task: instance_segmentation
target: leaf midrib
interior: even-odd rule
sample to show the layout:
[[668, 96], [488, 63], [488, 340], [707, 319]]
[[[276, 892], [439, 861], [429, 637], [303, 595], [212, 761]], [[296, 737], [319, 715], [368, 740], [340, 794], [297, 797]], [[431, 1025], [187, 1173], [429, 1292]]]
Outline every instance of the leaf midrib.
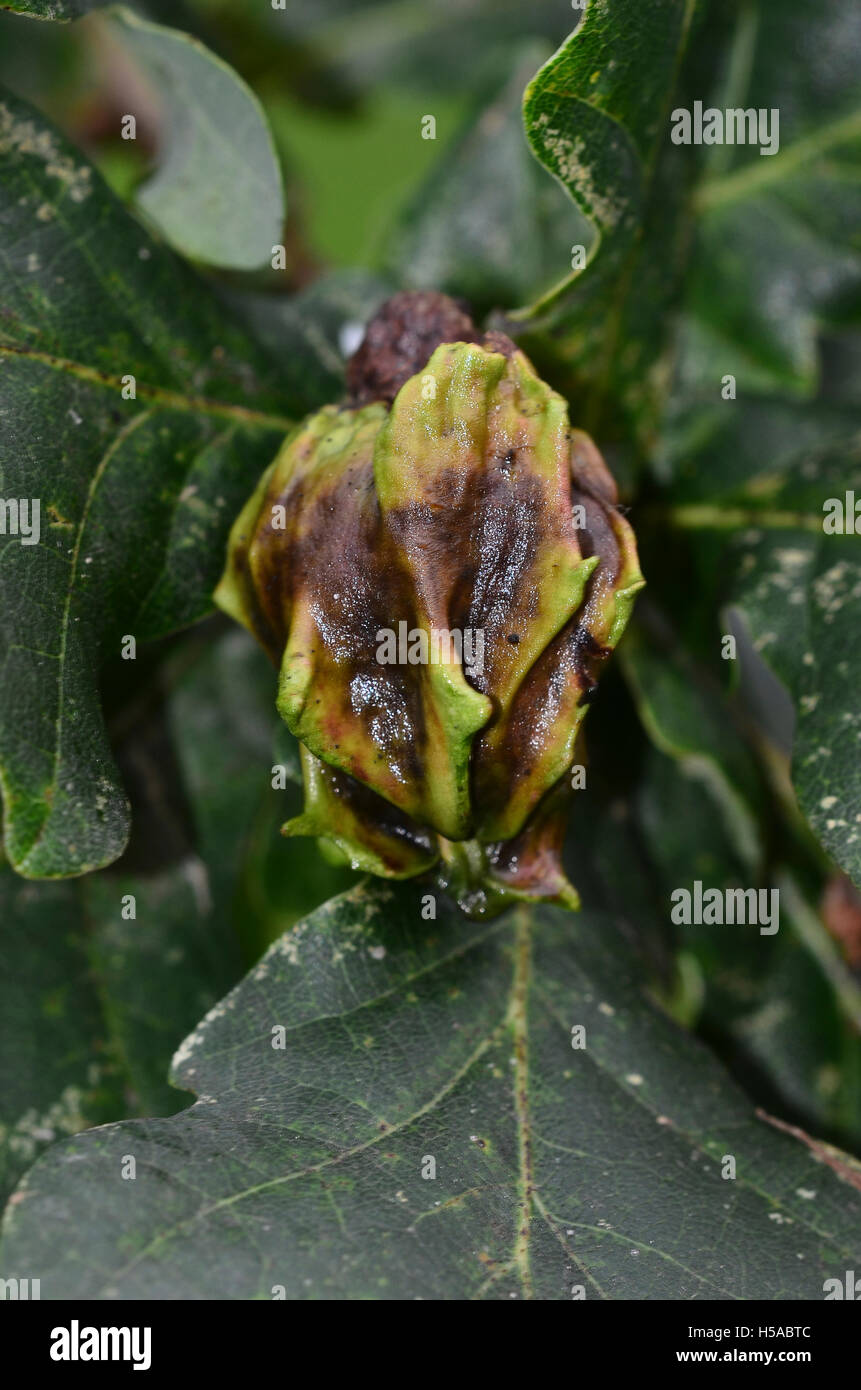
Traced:
[[[215, 415], [255, 428], [271, 429], [282, 434], [293, 427], [295, 421], [287, 417], [205, 397], [198, 397], [141, 382], [137, 377], [135, 383], [136, 398], [162, 407], [200, 415]], [[0, 343], [0, 360], [4, 356], [19, 357], [68, 374], [91, 384], [121, 393], [124, 384], [121, 376], [113, 375], [79, 362], [31, 349]]]

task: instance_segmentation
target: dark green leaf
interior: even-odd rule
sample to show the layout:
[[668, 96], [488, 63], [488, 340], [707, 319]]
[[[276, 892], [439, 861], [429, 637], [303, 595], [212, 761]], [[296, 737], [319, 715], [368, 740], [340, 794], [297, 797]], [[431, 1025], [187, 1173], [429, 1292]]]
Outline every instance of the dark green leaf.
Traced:
[[[763, 1124], [709, 1056], [642, 1001], [627, 949], [609, 919], [554, 911], [509, 914], [492, 925], [469, 923], [443, 906], [435, 923], [421, 920], [421, 892], [415, 886], [359, 888], [329, 903], [278, 941], [253, 973], [206, 1018], [174, 1058], [174, 1080], [200, 1094], [196, 1107], [173, 1118], [107, 1127], [59, 1145], [31, 1171], [5, 1221], [4, 1268], [38, 1270], [44, 1298], [271, 1298], [280, 1285], [291, 1298], [570, 1298], [576, 1285], [590, 1298], [814, 1298], [861, 1255], [861, 1197], [792, 1139]], [[737, 1160], [737, 1179], [723, 1182], [720, 1163], [728, 1153]], [[134, 1183], [120, 1176], [124, 1154], [137, 1159]], [[572, 1027], [586, 1027], [586, 1050], [572, 1049]]]
[[[209, 594], [220, 573], [227, 529], [287, 429], [270, 364], [188, 273], [131, 220], [80, 155], [26, 106], [9, 97], [0, 105], [1, 223], [5, 250], [0, 258], [0, 400], [4, 421], [0, 474], [3, 498], [40, 499], [41, 543], [25, 546], [18, 535], [5, 534], [0, 584], [4, 673], [0, 720], [7, 849], [14, 867], [32, 878], [80, 873], [115, 859], [126, 839], [127, 807], [108, 748], [97, 699], [98, 668], [105, 654], [116, 654], [125, 635], [144, 641], [196, 620], [209, 610]], [[123, 399], [123, 386], [135, 377], [136, 399]]]
[[537, 156], [567, 189], [614, 253], [613, 240], [631, 241], [643, 214], [649, 178], [658, 145], [666, 134], [667, 103], [694, 10], [692, 0], [672, 0], [659, 6], [631, 6], [623, 0], [604, 0], [589, 5], [582, 23], [534, 78], [523, 101], [526, 131]]
[[[624, 705], [603, 698], [617, 692], [605, 686], [590, 717], [588, 789], [576, 794], [566, 861], [588, 908], [611, 913], [642, 956], [643, 969], [675, 1018], [696, 1030], [726, 1060], [749, 1095], [769, 1111], [856, 1151], [861, 1137], [861, 1044], [858, 1029], [861, 994], [823, 919], [823, 859], [800, 817], [779, 798], [768, 808], [750, 784], [749, 756], [739, 761], [734, 725], [738, 701], [715, 698], [699, 667], [682, 669], [673, 650], [661, 642], [648, 604], [643, 604], [619, 651], [649, 733], [668, 756], [642, 745]], [[673, 923], [673, 890], [691, 889], [697, 879], [707, 888], [779, 889], [779, 932], [762, 936], [755, 926]], [[758, 818], [753, 833], [746, 833], [752, 811]], [[654, 649], [644, 661], [641, 648], [646, 640]], [[624, 656], [629, 640], [633, 647], [630, 663]], [[714, 723], [722, 715], [727, 733]]]
[[[669, 110], [694, 19], [695, 0], [672, 0], [662, 5], [632, 6], [624, 0], [603, 0], [589, 5], [582, 23], [537, 75], [524, 96], [524, 116], [528, 138], [538, 158], [562, 182], [595, 229], [590, 243], [576, 237], [588, 259], [585, 270], [577, 269], [572, 245], [566, 263], [558, 266], [560, 282], [543, 300], [517, 316], [524, 319], [524, 346], [538, 356], [554, 359], [561, 387], [572, 401], [575, 421], [602, 441], [651, 447], [666, 376], [664, 356], [669, 307], [676, 292], [685, 258], [685, 206], [691, 170], [689, 155], [669, 142]], [[545, 323], [534, 317], [548, 310]]]
[[[148, 873], [123, 868], [87, 878], [81, 886], [93, 931], [92, 954], [102, 980], [114, 1033], [119, 1040], [143, 1114], [162, 1114], [177, 1109], [188, 1100], [166, 1084], [170, 1056], [193, 1024], [241, 976], [240, 943], [232, 913], [235, 878], [264, 788], [268, 786], [275, 713], [265, 693], [273, 678], [267, 661], [239, 631], [210, 646], [178, 680], [167, 705], [185, 794], [192, 816], [193, 844], [178, 862]], [[135, 916], [127, 915], [130, 898]]]
[[[857, 55], [861, 41], [861, 14], [833, 0], [812, 9], [801, 0], [782, 6], [747, 4], [737, 16], [713, 105], [760, 109], [779, 116], [779, 150], [763, 157], [757, 143], [711, 147], [696, 201], [698, 217], [679, 351], [679, 365], [658, 466], [661, 482], [674, 489], [666, 520], [681, 528], [680, 550], [698, 575], [694, 590], [723, 612], [724, 631], [748, 632], [757, 652], [784, 684], [796, 709], [793, 780], [801, 808], [826, 850], [861, 882], [861, 781], [854, 635], [861, 619], [861, 571], [857, 536], [824, 534], [825, 505], [858, 488], [857, 365], [852, 327], [861, 306], [861, 258], [857, 235], [861, 115], [858, 108]], [[810, 56], [801, 68], [792, 58], [802, 51]], [[787, 742], [783, 717], [779, 739]]]
[[757, 530], [755, 525], [731, 545], [732, 558], [740, 567], [729, 600], [740, 610], [762, 655], [785, 680], [796, 703], [798, 719], [793, 750], [793, 779], [803, 812], [823, 845], [857, 882], [861, 882], [861, 720], [857, 699], [861, 664], [855, 637], [861, 627], [861, 550], [857, 537], [826, 536], [788, 529], [777, 534]]
[[285, 212], [281, 174], [267, 122], [257, 97], [228, 65], [197, 40], [177, 30], [148, 22], [118, 5], [109, 14], [111, 29], [142, 66], [156, 93], [161, 114], [161, 145], [156, 173], [135, 192], [136, 203], [173, 246], [191, 258], [210, 265], [250, 271], [269, 263], [274, 247], [280, 243]]

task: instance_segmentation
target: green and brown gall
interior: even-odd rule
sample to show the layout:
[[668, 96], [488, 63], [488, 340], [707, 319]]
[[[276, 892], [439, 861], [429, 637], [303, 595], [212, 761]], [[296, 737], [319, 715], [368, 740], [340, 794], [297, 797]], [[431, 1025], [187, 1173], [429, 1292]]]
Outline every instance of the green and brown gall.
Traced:
[[[305, 420], [289, 437], [234, 525], [217, 602], [257, 636], [279, 669], [277, 708], [301, 746], [305, 791], [304, 813], [284, 826], [285, 834], [318, 836], [330, 854], [375, 874], [399, 879], [431, 872], [470, 914], [494, 913], [516, 899], [578, 903], [562, 867], [561, 852], [579, 727], [603, 664], [625, 627], [641, 578], [633, 532], [617, 506], [615, 485], [591, 439], [570, 427], [566, 403], [503, 334], [478, 336], [468, 317], [443, 296], [400, 295], [382, 308], [353, 364], [351, 403], [329, 406]], [[402, 625], [425, 632], [438, 659], [422, 664], [380, 663], [381, 635]], [[451, 643], [431, 638], [454, 632], [483, 634], [483, 663], [465, 667]]]

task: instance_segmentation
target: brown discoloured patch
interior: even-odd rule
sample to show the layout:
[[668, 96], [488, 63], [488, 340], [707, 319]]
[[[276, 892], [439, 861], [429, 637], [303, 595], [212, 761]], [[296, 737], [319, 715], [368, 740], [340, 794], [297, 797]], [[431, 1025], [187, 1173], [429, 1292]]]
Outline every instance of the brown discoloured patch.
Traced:
[[[290, 722], [316, 754], [359, 781], [382, 791], [393, 804], [412, 814], [422, 776], [425, 733], [421, 668], [413, 665], [380, 665], [376, 659], [379, 629], [396, 628], [399, 621], [416, 624], [414, 595], [396, 554], [374, 490], [372, 452], [364, 445], [344, 470], [319, 463], [310, 440], [298, 442], [291, 477], [280, 487], [274, 477], [255, 536], [252, 557], [259, 610], [258, 629], [272, 635], [279, 660], [289, 639], [291, 656], [307, 665], [310, 675], [304, 708]], [[284, 506], [286, 528], [274, 527], [272, 506]], [[350, 413], [333, 414], [333, 430]]]
[[548, 538], [547, 496], [540, 480], [527, 472], [517, 475], [511, 458], [493, 458], [493, 440], [489, 440], [488, 457], [482, 470], [444, 470], [437, 474], [423, 501], [389, 514], [391, 532], [402, 550], [421, 552], [423, 572], [426, 602], [443, 627], [484, 631], [485, 637], [484, 673], [467, 676], [474, 688], [493, 698], [504, 668], [516, 659], [516, 653], [504, 650], [520, 645], [509, 641], [510, 632], [527, 627], [538, 599], [529, 574], [534, 558]]
[[540, 656], [520, 686], [509, 717], [504, 748], [494, 747], [489, 758], [483, 757], [482, 740], [477, 743], [475, 758], [476, 795], [479, 800], [491, 804], [510, 797], [516, 786], [532, 777], [549, 727], [563, 723], [574, 724], [577, 709], [591, 699], [597, 686], [599, 671], [611, 652], [605, 644], [608, 632], [607, 613], [613, 609], [613, 593], [621, 568], [621, 553], [609, 511], [615, 508], [615, 485], [593, 443], [580, 432], [573, 432], [571, 444], [571, 506], [583, 506], [586, 525], [576, 530], [582, 556], [598, 556], [599, 564], [588, 581], [582, 606]]
[[488, 846], [488, 859], [495, 880], [516, 893], [546, 901], [565, 898], [570, 892], [570, 886], [560, 863], [568, 808], [571, 793], [566, 779], [548, 793], [517, 838]]

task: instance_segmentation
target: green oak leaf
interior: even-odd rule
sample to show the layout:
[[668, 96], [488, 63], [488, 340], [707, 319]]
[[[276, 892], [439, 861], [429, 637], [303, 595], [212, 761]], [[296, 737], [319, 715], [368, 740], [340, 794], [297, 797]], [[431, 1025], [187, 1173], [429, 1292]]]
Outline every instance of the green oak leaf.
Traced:
[[528, 138], [537, 157], [562, 183], [595, 227], [598, 235], [593, 254], [603, 240], [614, 253], [613, 241], [631, 242], [644, 210], [655, 153], [665, 134], [666, 107], [695, 8], [691, 0], [672, 0], [659, 6], [634, 7], [621, 0], [593, 0], [579, 26], [534, 77], [524, 96], [524, 117]]
[[[302, 806], [298, 752], [274, 709], [275, 672], [246, 634], [232, 630], [204, 644], [202, 632], [177, 647], [157, 676], [164, 691], [167, 742], [155, 738], [139, 706], [128, 741], [136, 770], [136, 834], [126, 860], [108, 871], [63, 884], [26, 884], [5, 865], [0, 872], [0, 1069], [3, 1080], [0, 1114], [0, 1194], [5, 1196], [36, 1156], [55, 1137], [132, 1114], [167, 1115], [188, 1105], [190, 1097], [166, 1082], [170, 1058], [191, 1027], [242, 975], [242, 959], [250, 963], [292, 922], [353, 881], [306, 847], [300, 851], [277, 834], [282, 820]], [[166, 830], [159, 863], [140, 863], [141, 854], [158, 858], [151, 829], [156, 819]], [[287, 788], [273, 791], [270, 772], [275, 761], [286, 769]], [[120, 740], [119, 755], [124, 762], [128, 745]]]
[[269, 263], [274, 247], [281, 242], [285, 210], [281, 172], [266, 118], [257, 97], [232, 68], [191, 35], [144, 20], [121, 5], [108, 12], [108, 26], [142, 67], [155, 92], [161, 113], [160, 147], [156, 172], [134, 192], [136, 204], [179, 252], [206, 265], [251, 271]]
[[669, 115], [675, 89], [684, 81], [691, 35], [700, 9], [693, 0], [672, 0], [660, 5], [636, 6], [621, 0], [594, 0], [579, 25], [526, 89], [523, 110], [527, 135], [535, 155], [569, 193], [592, 228], [592, 237], [573, 236], [555, 288], [512, 317], [522, 325], [522, 345], [541, 361], [548, 354], [579, 423], [603, 443], [651, 448], [666, 377], [666, 329], [686, 256], [687, 200], [694, 159], [669, 141]]
[[[856, 536], [817, 536], [806, 530], [757, 531], [755, 518], [749, 531], [731, 543], [730, 553], [738, 569], [727, 600], [740, 612], [761, 655], [785, 681], [796, 704], [797, 722], [793, 750], [793, 780], [802, 810], [821, 843], [854, 880], [861, 884], [861, 719], [857, 695], [861, 662], [855, 641], [861, 622], [861, 544]], [[856, 445], [856, 469], [861, 461]]]
[[[181, 668], [171, 677], [170, 667], [165, 671], [167, 728], [179, 774], [178, 789], [159, 773], [167, 759], [158, 747], [144, 766], [142, 781], [151, 805], [137, 807], [145, 834], [148, 817], [156, 816], [175, 829], [170, 843], [176, 845], [172, 861], [150, 869], [124, 863], [80, 881], [80, 891], [91, 929], [91, 957], [102, 987], [106, 1011], [142, 1114], [169, 1114], [189, 1101], [166, 1081], [170, 1057], [195, 1021], [242, 976], [242, 945], [234, 908], [234, 888], [264, 798], [277, 796], [269, 787], [276, 719], [272, 698], [274, 676], [264, 656], [240, 633], [228, 633], [202, 647], [192, 660], [180, 649], [176, 659]], [[177, 844], [176, 820], [182, 806], [188, 807], [189, 845]], [[147, 756], [147, 744], [137, 719], [135, 753], [138, 764]]]
[[[620, 648], [620, 659], [654, 748], [646, 745], [628, 706], [611, 697], [624, 692], [606, 685], [591, 712], [589, 790], [576, 793], [567, 845], [566, 868], [577, 877], [587, 906], [613, 915], [637, 949], [651, 986], [677, 1020], [696, 1030], [721, 1056], [749, 1094], [766, 1109], [857, 1152], [861, 1131], [859, 1019], [861, 992], [824, 922], [821, 902], [828, 864], [797, 812], [773, 801], [764, 806], [751, 783], [750, 750], [734, 730], [737, 700], [727, 701], [659, 639], [657, 624], [643, 624], [653, 605], [644, 603]], [[778, 888], [779, 931], [761, 936], [755, 926], [676, 924], [671, 920], [673, 890], [692, 887], [697, 879], [707, 888]], [[744, 821], [755, 811], [758, 834], [749, 840]], [[631, 663], [623, 655], [630, 642]]]
[[42, 530], [37, 545], [9, 532], [0, 539], [0, 659], [3, 663], [0, 740], [7, 854], [16, 870], [32, 878], [84, 873], [116, 858], [126, 839], [128, 814], [99, 713], [98, 672], [104, 656], [119, 653], [124, 636], [146, 641], [193, 622], [208, 612], [230, 523], [288, 427], [274, 365], [190, 274], [131, 219], [88, 163], [30, 108], [10, 96], [0, 101], [0, 290], [4, 307], [0, 316], [0, 492], [5, 499], [39, 499]]
[[[839, 1276], [861, 1256], [861, 1195], [790, 1137], [763, 1123], [709, 1054], [644, 1002], [629, 950], [611, 920], [599, 914], [517, 910], [489, 924], [469, 923], [442, 902], [435, 920], [423, 920], [417, 886], [360, 885], [325, 905], [276, 942], [252, 973], [206, 1017], [173, 1059], [173, 1081], [198, 1093], [196, 1106], [172, 1118], [111, 1125], [57, 1145], [31, 1170], [5, 1217], [2, 1267], [38, 1271], [43, 1298], [133, 1299], [378, 1298], [570, 1299], [579, 1289], [586, 1298], [819, 1298], [825, 1277]], [[136, 1158], [136, 1182], [122, 1181], [123, 1155]], [[720, 1179], [725, 1154], [736, 1158], [736, 1181]], [[586, 1048], [571, 1046], [575, 1026], [585, 1028]]]

